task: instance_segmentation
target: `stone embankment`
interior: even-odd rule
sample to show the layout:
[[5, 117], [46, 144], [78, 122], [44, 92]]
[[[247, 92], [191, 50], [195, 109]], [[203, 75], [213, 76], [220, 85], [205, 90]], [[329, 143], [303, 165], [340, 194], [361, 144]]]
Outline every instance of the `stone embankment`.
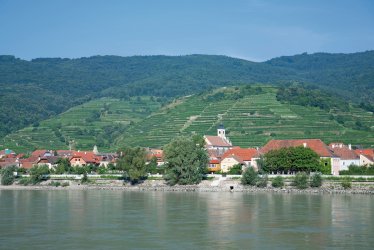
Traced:
[[178, 192], [218, 192], [267, 193], [314, 194], [374, 194], [374, 185], [358, 186], [353, 185], [351, 189], [343, 189], [340, 185], [336, 184], [327, 183], [320, 188], [309, 188], [301, 190], [290, 186], [283, 188], [274, 188], [270, 186], [262, 188], [241, 185], [239, 180], [230, 180], [220, 181], [220, 183], [212, 185], [213, 181], [204, 181], [197, 185], [182, 185], [168, 186], [163, 180], [149, 180], [137, 185], [124, 184], [120, 181], [111, 181], [107, 183], [85, 184], [81, 184], [75, 181], [69, 181], [70, 186], [64, 187], [57, 187], [51, 186], [46, 182], [40, 185], [32, 186], [13, 185], [9, 186], [0, 186], [0, 190], [112, 190], [135, 191], [141, 191]]

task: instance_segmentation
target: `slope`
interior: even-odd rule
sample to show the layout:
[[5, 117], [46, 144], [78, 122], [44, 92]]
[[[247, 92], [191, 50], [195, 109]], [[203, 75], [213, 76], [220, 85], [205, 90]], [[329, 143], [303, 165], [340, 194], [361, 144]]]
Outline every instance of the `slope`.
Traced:
[[53, 118], [45, 120], [34, 126], [27, 127], [16, 132], [8, 135], [2, 141], [0, 147], [12, 148], [17, 151], [22, 151], [26, 152], [37, 148], [52, 149], [67, 149], [71, 146], [78, 149], [85, 150], [92, 149], [93, 145], [97, 145], [102, 151], [108, 150], [111, 142], [121, 134], [129, 125], [142, 120], [150, 114], [160, 108], [161, 104], [157, 99], [150, 97], [136, 97], [126, 100], [122, 100], [110, 98], [102, 98], [94, 100], [72, 108], [65, 112]]
[[193, 55], [187, 56], [138, 56], [130, 57], [108, 56], [98, 56], [77, 59], [41, 58], [28, 61], [18, 59], [13, 56], [0, 56], [0, 122], [0, 138], [12, 132], [50, 117], [54, 117], [70, 108], [90, 100], [101, 97], [124, 98], [131, 96], [145, 95], [163, 97], [177, 97], [192, 94], [222, 86], [226, 86], [256, 82], [278, 84], [292, 81], [309, 82], [350, 98], [355, 102], [363, 101], [370, 110], [373, 100], [374, 51], [349, 54], [326, 54], [300, 55], [278, 58], [262, 63], [256, 63], [224, 56]]
[[[179, 99], [170, 105], [165, 107], [159, 112], [148, 117], [141, 122], [129, 127], [115, 142], [114, 148], [126, 145], [135, 145], [151, 147], [160, 147], [166, 144], [174, 137], [180, 135], [201, 134], [214, 135], [219, 124], [223, 123], [227, 130], [228, 136], [235, 145], [246, 147], [260, 147], [271, 139], [278, 139], [319, 138], [326, 142], [340, 141], [355, 145], [374, 146], [374, 123], [373, 114], [351, 105], [348, 111], [336, 109], [327, 112], [316, 107], [308, 107], [279, 102], [276, 97], [277, 88], [269, 86], [259, 86], [253, 89], [248, 87], [222, 88], [211, 93], [196, 95]], [[358, 130], [353, 126], [356, 121], [362, 123], [366, 130]], [[338, 117], [346, 122], [339, 122], [333, 117]]]

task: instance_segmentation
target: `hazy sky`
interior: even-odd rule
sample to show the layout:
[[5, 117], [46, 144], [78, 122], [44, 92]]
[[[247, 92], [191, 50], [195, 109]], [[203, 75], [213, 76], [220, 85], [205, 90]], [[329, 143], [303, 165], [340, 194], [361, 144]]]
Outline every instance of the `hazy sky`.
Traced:
[[291, 55], [307, 52], [356, 52], [374, 49], [374, 1], [312, 0], [277, 1], [243, 0], [137, 0], [130, 1], [124, 0], [0, 0], [0, 54], [9, 54], [26, 59], [41, 57], [66, 57], [73, 58], [96, 55], [118, 55], [122, 56], [141, 55], [155, 55], [216, 54], [242, 58], [255, 61], [261, 61], [283, 55]]

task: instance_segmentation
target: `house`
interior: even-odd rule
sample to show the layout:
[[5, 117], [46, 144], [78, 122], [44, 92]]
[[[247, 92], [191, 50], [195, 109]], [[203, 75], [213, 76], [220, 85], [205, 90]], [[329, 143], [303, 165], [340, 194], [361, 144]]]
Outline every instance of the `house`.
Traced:
[[69, 159], [71, 166], [85, 166], [90, 164], [95, 165], [100, 165], [100, 161], [102, 160], [102, 157], [94, 154], [93, 152], [89, 152], [85, 151], [82, 152], [78, 151], [79, 152], [75, 152]]
[[101, 166], [108, 167], [109, 163], [110, 164], [116, 165], [117, 157], [118, 159], [117, 154], [111, 153], [101, 153], [99, 156], [101, 157], [99, 165]]
[[350, 143], [348, 146], [343, 144], [344, 143], [332, 143], [328, 145], [330, 149], [331, 150], [335, 157], [339, 158], [339, 171], [344, 170], [348, 170], [349, 165], [357, 165], [357, 167], [360, 163], [360, 159], [359, 154], [358, 156], [354, 150], [352, 150]]
[[39, 157], [36, 161], [34, 165], [42, 166], [45, 165], [50, 169], [54, 168], [57, 164], [59, 157], [55, 156], [45, 156], [43, 157]]
[[358, 149], [354, 151], [356, 152], [355, 153], [359, 155], [360, 160], [359, 161], [359, 165], [361, 166], [370, 165], [374, 164], [374, 149]]
[[220, 125], [217, 130], [217, 136], [209, 136], [205, 135], [204, 137], [205, 143], [205, 147], [209, 150], [214, 150], [216, 151], [218, 155], [222, 155], [224, 153], [228, 150], [232, 148], [232, 144], [228, 138], [226, 136], [226, 131], [223, 125]]
[[253, 158], [254, 160], [258, 153], [257, 149], [251, 148], [245, 148], [235, 147], [227, 151], [222, 155], [221, 166], [221, 171], [224, 172], [228, 172], [233, 166], [238, 164], [242, 165], [242, 170], [252, 165], [252, 160]]
[[157, 160], [157, 165], [159, 166], [164, 165], [164, 153], [162, 149], [153, 149], [150, 148], [146, 149], [146, 156], [147, 162], [151, 161], [154, 156]]
[[220, 160], [221, 162], [221, 157], [217, 155], [217, 154], [216, 150], [207, 150], [209, 158], [208, 169], [209, 172], [212, 173], [219, 172], [221, 169]]
[[323, 142], [319, 139], [299, 139], [295, 140], [272, 140], [268, 142], [265, 146], [261, 148], [260, 153], [265, 154], [272, 150], [277, 150], [282, 148], [302, 146], [306, 148], [310, 148], [312, 150], [322, 159], [326, 160], [325, 163], [326, 167], [330, 162], [331, 168], [331, 174], [335, 175], [339, 175], [339, 169], [340, 171], [339, 165], [340, 161], [339, 157], [335, 156], [329, 147]]
[[57, 156], [59, 156], [61, 158], [69, 158], [73, 155], [75, 151], [71, 150], [57, 150], [56, 152]]
[[14, 166], [18, 167], [19, 165], [19, 159], [14, 157], [7, 157], [0, 160], [0, 168], [11, 167], [9, 166]]
[[36, 150], [31, 153], [31, 156], [36, 157], [42, 157], [49, 156], [53, 156], [54, 154], [52, 150], [48, 150], [42, 149], [40, 150]]
[[37, 156], [31, 156], [29, 157], [24, 159], [20, 159], [19, 162], [19, 166], [23, 168], [28, 169], [32, 168], [37, 162], [39, 159], [39, 157]]
[[0, 159], [3, 158], [14, 158], [16, 155], [14, 151], [9, 149], [3, 149], [5, 150], [1, 150], [0, 153]]

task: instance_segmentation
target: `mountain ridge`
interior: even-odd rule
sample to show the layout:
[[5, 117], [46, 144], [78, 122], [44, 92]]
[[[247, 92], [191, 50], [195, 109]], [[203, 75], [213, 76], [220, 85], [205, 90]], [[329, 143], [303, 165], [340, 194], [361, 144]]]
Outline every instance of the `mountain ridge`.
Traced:
[[[109, 97], [124, 99], [134, 96], [152, 96], [170, 99], [224, 86], [231, 86], [241, 84], [265, 83], [277, 85], [295, 82], [305, 82], [350, 99], [355, 102], [373, 103], [374, 73], [374, 51], [347, 54], [329, 54], [319, 53], [309, 55], [303, 54], [292, 56], [275, 58], [264, 62], [254, 62], [225, 56], [209, 55], [165, 56], [160, 55], [152, 56], [133, 56], [129, 57], [113, 56], [96, 56], [72, 59], [60, 58], [37, 58], [29, 61], [10, 56], [0, 56], [0, 105], [4, 111], [0, 113], [0, 138], [11, 132], [54, 116], [70, 108], [96, 98]], [[312, 70], [304, 65], [321, 65]], [[330, 66], [326, 69], [323, 65], [341, 65], [337, 68]]]

